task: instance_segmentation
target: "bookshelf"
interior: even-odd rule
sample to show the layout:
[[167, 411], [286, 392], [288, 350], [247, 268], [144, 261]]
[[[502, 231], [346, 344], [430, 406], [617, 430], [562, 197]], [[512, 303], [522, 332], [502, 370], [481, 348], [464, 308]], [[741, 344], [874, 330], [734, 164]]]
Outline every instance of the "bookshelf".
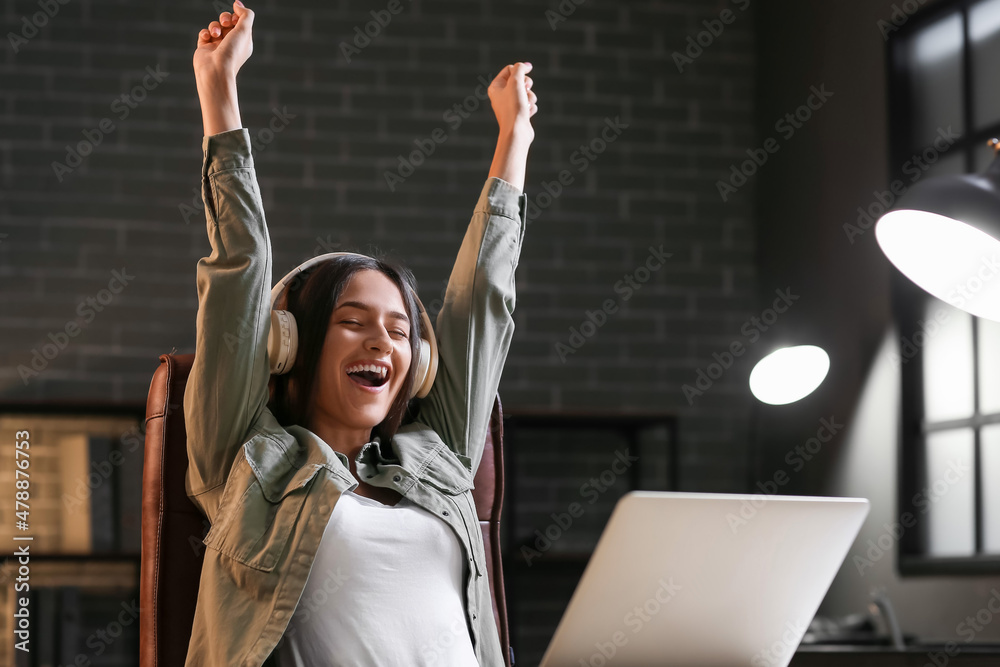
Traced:
[[[0, 520], [0, 609], [4, 610], [0, 625], [0, 667], [101, 666], [135, 665], [138, 658], [139, 575], [141, 543], [141, 494], [144, 445], [144, 407], [45, 406], [0, 407], [0, 490]], [[17, 651], [14, 618], [19, 599], [27, 594], [30, 619], [30, 652]], [[15, 483], [26, 478], [18, 470], [28, 473], [28, 526], [20, 528]], [[21, 565], [14, 554], [23, 544], [29, 546], [29, 591], [15, 591]], [[17, 433], [27, 431], [28, 457], [16, 452]]]

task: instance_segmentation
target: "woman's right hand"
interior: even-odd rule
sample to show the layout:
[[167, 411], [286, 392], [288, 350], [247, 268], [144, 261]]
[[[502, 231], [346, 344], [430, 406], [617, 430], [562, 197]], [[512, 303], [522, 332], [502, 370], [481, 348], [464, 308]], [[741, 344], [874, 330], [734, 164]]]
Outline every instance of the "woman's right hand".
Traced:
[[241, 4], [240, 0], [235, 0], [233, 13], [225, 12], [221, 13], [218, 21], [211, 22], [207, 28], [200, 31], [196, 50], [193, 57], [193, 64], [196, 78], [222, 76], [234, 81], [237, 73], [252, 53], [252, 27], [255, 13]]

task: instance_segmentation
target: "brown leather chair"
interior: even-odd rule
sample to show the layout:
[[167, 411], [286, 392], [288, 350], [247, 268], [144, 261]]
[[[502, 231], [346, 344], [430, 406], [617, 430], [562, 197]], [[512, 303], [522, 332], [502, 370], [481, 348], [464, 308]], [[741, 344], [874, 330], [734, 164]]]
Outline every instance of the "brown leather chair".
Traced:
[[[153, 376], [147, 402], [143, 481], [140, 604], [140, 667], [178, 667], [184, 664], [193, 621], [204, 549], [202, 540], [209, 527], [208, 521], [190, 501], [185, 490], [187, 455], [182, 393], [195, 355], [160, 355], [160, 365]], [[507, 666], [511, 663], [501, 560], [499, 523], [504, 482], [502, 450], [502, 414], [499, 395], [495, 402], [481, 463], [474, 480], [474, 497], [483, 535], [493, 607]]]

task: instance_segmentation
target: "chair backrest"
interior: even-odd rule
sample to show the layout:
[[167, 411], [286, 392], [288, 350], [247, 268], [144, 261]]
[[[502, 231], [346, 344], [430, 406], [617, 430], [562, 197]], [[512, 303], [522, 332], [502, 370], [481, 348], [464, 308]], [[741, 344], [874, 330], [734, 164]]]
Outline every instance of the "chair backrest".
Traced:
[[[140, 667], [172, 667], [184, 664], [194, 615], [204, 551], [202, 540], [209, 527], [208, 521], [187, 497], [185, 487], [187, 463], [186, 435], [183, 410], [183, 393], [194, 355], [168, 355], [160, 355], [160, 365], [153, 376], [147, 401], [143, 481], [140, 604]], [[502, 415], [499, 395], [495, 402], [481, 463], [474, 480], [474, 497], [482, 531], [494, 611], [506, 664], [510, 667], [510, 653], [500, 548], [500, 514], [503, 500]]]

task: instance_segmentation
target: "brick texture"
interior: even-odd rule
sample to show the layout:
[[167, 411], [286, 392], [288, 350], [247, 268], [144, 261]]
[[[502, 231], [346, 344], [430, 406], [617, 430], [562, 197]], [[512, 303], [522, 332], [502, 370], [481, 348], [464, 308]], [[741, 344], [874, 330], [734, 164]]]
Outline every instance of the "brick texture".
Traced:
[[[743, 490], [750, 401], [743, 358], [690, 403], [681, 390], [736, 340], [747, 318], [758, 313], [753, 218], [753, 179], [724, 203], [716, 185], [755, 146], [753, 10], [743, 1], [702, 0], [654, 2], [400, 0], [398, 14], [388, 14], [388, 2], [269, 1], [255, 4], [255, 51], [239, 76], [242, 119], [255, 141], [255, 160], [272, 239], [276, 274], [318, 253], [338, 249], [390, 251], [408, 262], [420, 281], [422, 298], [433, 311], [492, 157], [497, 125], [479, 87], [509, 61], [530, 60], [539, 104], [525, 187], [533, 206], [517, 274], [516, 332], [500, 390], [506, 409], [670, 411], [678, 415], [682, 489], [708, 491]], [[58, 402], [86, 400], [142, 404], [160, 353], [193, 351], [196, 306], [195, 265], [209, 250], [198, 193], [202, 127], [191, 63], [197, 33], [223, 8], [208, 2], [119, 3], [96, 0], [49, 0], [50, 19], [38, 1], [11, 0], [3, 5], [4, 24], [27, 35], [32, 19], [46, 24], [25, 40], [6, 38], [0, 60], [0, 338], [0, 400]], [[709, 45], [680, 72], [673, 56], [699, 37]], [[90, 153], [68, 171], [52, 166], [80, 144]], [[716, 37], [705, 31], [726, 9], [736, 17]], [[651, 272], [646, 262], [659, 247], [672, 256]], [[35, 350], [40, 372], [23, 380], [17, 367], [30, 368]], [[598, 452], [582, 462], [601, 471], [607, 458]], [[114, 270], [133, 277], [115, 294]], [[67, 325], [80, 327], [57, 351]], [[625, 300], [624, 279], [640, 285]], [[400, 162], [420, 163], [411, 174]], [[381, 27], [371, 13], [391, 19]], [[588, 310], [602, 325], [588, 325]], [[610, 299], [616, 312], [601, 312]]]

